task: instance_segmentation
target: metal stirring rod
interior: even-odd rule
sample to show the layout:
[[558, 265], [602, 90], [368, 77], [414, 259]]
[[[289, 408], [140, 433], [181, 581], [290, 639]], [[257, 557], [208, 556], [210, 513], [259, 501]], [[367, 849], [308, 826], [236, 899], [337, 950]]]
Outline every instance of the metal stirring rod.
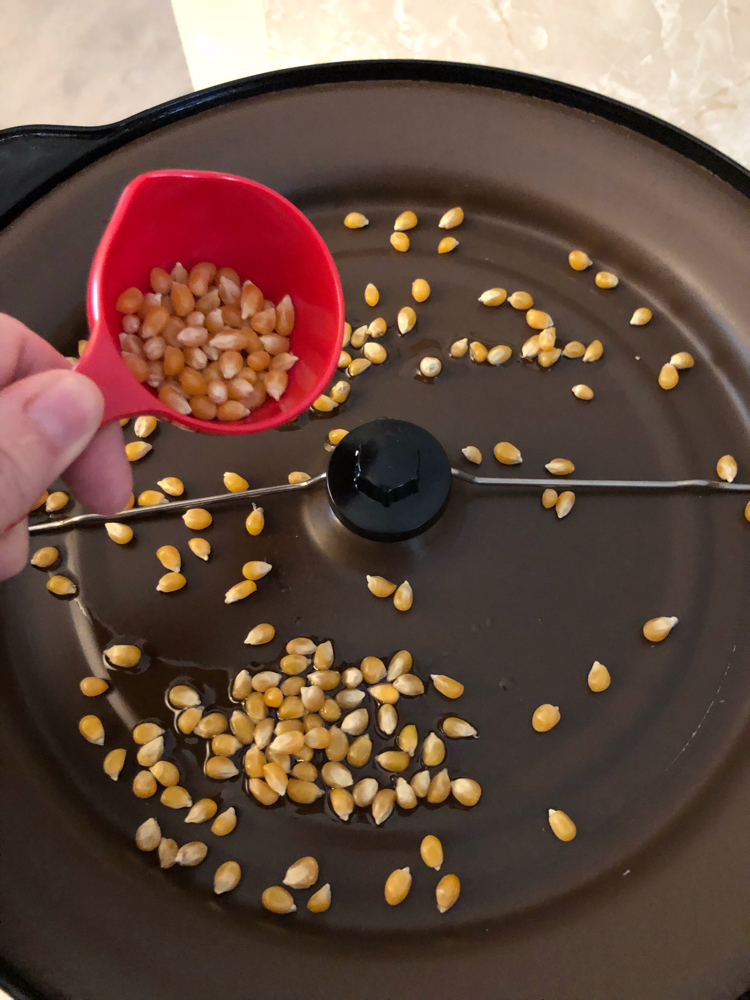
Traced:
[[44, 522], [30, 526], [28, 530], [29, 536], [114, 521], [120, 522], [199, 507], [210, 507], [242, 500], [251, 500], [272, 495], [308, 489], [326, 479], [326, 473], [322, 473], [317, 476], [300, 483], [290, 483], [238, 492], [171, 502], [148, 507], [135, 507], [109, 516], [97, 514], [82, 514], [55, 521]]
[[[516, 488], [566, 488], [620, 491], [681, 491], [750, 492], [750, 484], [705, 480], [700, 479], [668, 481], [632, 480], [581, 480], [564, 477], [556, 479], [496, 478], [476, 476], [461, 470], [451, 468], [452, 476], [472, 484]], [[44, 522], [30, 526], [28, 535], [36, 535], [113, 521], [118, 522], [161, 515], [196, 507], [207, 507], [245, 500], [251, 500], [272, 495], [308, 489], [327, 479], [327, 472], [300, 483], [286, 484], [208, 497], [180, 500], [157, 506], [132, 508], [110, 516], [95, 514], [82, 514], [60, 520]]]

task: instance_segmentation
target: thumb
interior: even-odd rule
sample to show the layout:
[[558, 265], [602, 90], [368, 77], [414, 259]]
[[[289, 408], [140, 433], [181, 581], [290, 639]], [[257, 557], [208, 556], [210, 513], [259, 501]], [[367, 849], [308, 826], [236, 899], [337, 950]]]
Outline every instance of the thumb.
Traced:
[[83, 375], [64, 369], [56, 369], [35, 374], [12, 384], [0, 393], [0, 534], [23, 518], [39, 496], [80, 454], [99, 428], [104, 406], [103, 397], [94, 383]]

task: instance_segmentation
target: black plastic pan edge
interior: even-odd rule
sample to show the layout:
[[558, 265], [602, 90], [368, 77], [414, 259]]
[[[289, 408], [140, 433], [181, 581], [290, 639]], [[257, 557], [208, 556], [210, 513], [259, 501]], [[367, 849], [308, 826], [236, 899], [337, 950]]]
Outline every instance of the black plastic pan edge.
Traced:
[[743, 194], [750, 197], [750, 173], [733, 160], [684, 131], [638, 109], [578, 87], [528, 74], [478, 65], [420, 60], [364, 60], [307, 66], [271, 72], [223, 84], [176, 99], [111, 125], [99, 127], [77, 127], [30, 125], [0, 131], [0, 230], [28, 207], [62, 181], [99, 158], [133, 140], [172, 123], [204, 111], [258, 95], [323, 84], [370, 81], [422, 81], [472, 85], [507, 91], [558, 103], [593, 114], [642, 134], [696, 162]]

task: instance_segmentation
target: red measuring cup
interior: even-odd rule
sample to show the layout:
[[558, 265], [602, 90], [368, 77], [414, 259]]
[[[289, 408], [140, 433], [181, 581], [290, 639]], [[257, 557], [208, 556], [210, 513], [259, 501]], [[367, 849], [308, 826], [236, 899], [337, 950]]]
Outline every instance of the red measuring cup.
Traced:
[[[266, 430], [288, 422], [305, 410], [325, 389], [338, 363], [344, 325], [343, 293], [335, 263], [323, 239], [303, 213], [277, 192], [247, 178], [214, 172], [181, 170], [160, 170], [139, 175], [125, 187], [96, 252], [89, 277], [87, 306], [90, 335], [88, 347], [75, 368], [96, 382], [105, 397], [104, 423], [139, 414], [150, 414], [196, 431], [217, 434], [243, 434]], [[157, 266], [170, 271], [178, 260], [188, 269], [203, 260], [235, 269], [243, 280], [250, 279], [275, 303], [289, 293], [296, 311], [290, 349], [299, 359], [289, 373], [288, 387], [278, 402], [269, 397], [262, 406], [238, 422], [207, 421], [179, 414], [160, 401], [154, 389], [137, 381], [122, 359], [119, 339], [123, 316], [114, 308], [121, 292], [132, 285], [150, 292], [150, 270]]]

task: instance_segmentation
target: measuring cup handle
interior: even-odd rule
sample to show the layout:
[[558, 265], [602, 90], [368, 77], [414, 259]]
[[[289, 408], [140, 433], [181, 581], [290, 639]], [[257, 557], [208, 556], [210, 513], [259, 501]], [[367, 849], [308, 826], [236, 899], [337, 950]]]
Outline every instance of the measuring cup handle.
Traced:
[[92, 332], [85, 352], [76, 365], [75, 370], [87, 376], [98, 385], [104, 397], [105, 405], [102, 424], [107, 424], [119, 419], [146, 412], [157, 414], [163, 409], [162, 404], [149, 393], [132, 375], [123, 360], [110, 335], [103, 328]]

